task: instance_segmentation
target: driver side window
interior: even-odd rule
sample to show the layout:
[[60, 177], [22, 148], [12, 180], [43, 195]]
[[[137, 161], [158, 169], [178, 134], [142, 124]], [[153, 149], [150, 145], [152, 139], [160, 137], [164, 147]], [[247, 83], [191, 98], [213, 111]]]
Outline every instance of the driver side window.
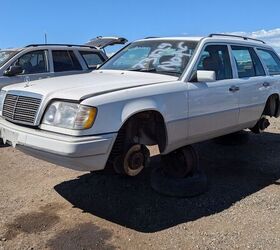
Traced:
[[217, 80], [232, 79], [233, 75], [232, 76], [232, 71], [228, 48], [226, 45], [208, 45], [202, 53], [196, 70], [215, 71]]
[[35, 74], [48, 72], [48, 67], [46, 55], [46, 51], [45, 50], [42, 50], [38, 51], [33, 51], [25, 54], [19, 58], [17, 60], [14, 64], [14, 65], [19, 66], [21, 66], [23, 70], [22, 75], [31, 74]]

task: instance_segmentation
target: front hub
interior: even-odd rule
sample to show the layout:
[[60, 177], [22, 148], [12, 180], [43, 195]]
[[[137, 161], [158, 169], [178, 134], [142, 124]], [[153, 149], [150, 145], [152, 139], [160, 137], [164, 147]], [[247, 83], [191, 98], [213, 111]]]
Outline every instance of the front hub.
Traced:
[[147, 165], [149, 161], [150, 155], [148, 148], [144, 145], [139, 144], [135, 144], [131, 146], [130, 146], [128, 150], [124, 152], [122, 156], [117, 157], [117, 158], [114, 163], [114, 168], [117, 173], [124, 174], [130, 176], [135, 176], [139, 174]]

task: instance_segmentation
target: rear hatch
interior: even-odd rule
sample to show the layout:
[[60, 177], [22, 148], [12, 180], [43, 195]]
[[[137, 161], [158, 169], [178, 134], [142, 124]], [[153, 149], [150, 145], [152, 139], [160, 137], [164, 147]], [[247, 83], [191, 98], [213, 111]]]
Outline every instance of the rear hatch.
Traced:
[[103, 49], [108, 46], [117, 45], [125, 44], [129, 41], [128, 40], [122, 37], [105, 37], [99, 36], [97, 37], [92, 39], [85, 44], [85, 45], [89, 46], [93, 46], [100, 49]]

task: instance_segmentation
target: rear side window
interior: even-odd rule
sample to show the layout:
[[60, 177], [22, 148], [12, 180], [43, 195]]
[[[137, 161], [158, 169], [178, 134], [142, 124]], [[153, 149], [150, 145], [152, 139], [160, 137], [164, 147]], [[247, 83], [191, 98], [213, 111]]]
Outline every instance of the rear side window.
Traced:
[[238, 74], [239, 78], [243, 78], [259, 76], [264, 76], [265, 72], [259, 59], [253, 48], [246, 47], [240, 46], [232, 46], [232, 52], [237, 66]]
[[269, 71], [270, 75], [279, 75], [280, 73], [280, 60], [278, 56], [272, 51], [262, 49], [258, 49], [258, 53], [261, 58], [267, 67]]
[[92, 68], [98, 65], [98, 64], [102, 64], [105, 60], [97, 53], [89, 51], [79, 51], [86, 63], [88, 67], [88, 68]]
[[224, 45], [208, 45], [202, 53], [200, 60], [198, 64], [197, 70], [215, 71], [217, 80], [231, 79], [232, 77], [232, 71], [230, 59], [228, 49], [228, 47]]
[[55, 50], [51, 52], [53, 57], [54, 70], [55, 72], [72, 71], [82, 70], [82, 68], [73, 51], [69, 50]]

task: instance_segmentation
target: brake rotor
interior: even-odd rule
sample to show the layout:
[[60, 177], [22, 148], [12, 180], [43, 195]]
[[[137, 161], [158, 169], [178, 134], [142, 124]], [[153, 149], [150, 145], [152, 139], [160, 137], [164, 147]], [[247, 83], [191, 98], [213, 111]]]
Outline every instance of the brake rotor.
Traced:
[[146, 147], [146, 146], [140, 144], [136, 144], [130, 147], [130, 148], [125, 155], [123, 163], [123, 169], [126, 175], [131, 176], [135, 176], [139, 174], [144, 168], [146, 164], [149, 157], [149, 151]]

